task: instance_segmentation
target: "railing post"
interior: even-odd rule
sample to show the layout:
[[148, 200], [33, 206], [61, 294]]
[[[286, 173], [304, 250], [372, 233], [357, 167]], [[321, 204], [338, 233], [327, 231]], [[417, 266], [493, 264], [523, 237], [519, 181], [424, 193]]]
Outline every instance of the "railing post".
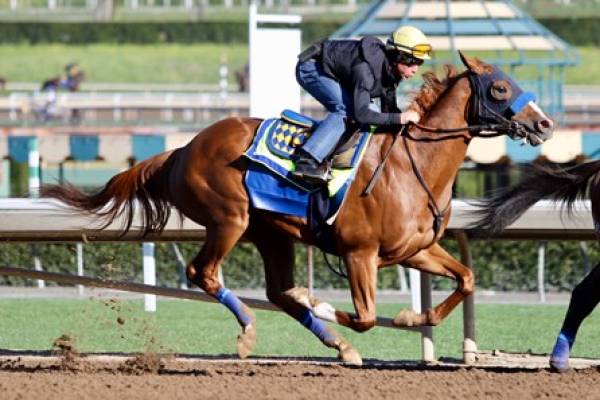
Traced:
[[[38, 142], [38, 137], [34, 136], [28, 140], [27, 144], [28, 146], [28, 176], [29, 196], [33, 198], [39, 197], [40, 179], [40, 156]], [[42, 265], [39, 250], [39, 245], [35, 244], [32, 247], [32, 252], [34, 264], [34, 268], [37, 272], [42, 270]], [[38, 288], [44, 288], [46, 283], [42, 280], [37, 281]]]
[[[77, 266], [77, 275], [80, 276], [84, 276], [84, 268], [83, 249], [83, 245], [82, 243], [78, 243], [76, 244]], [[78, 293], [81, 297], [84, 293], [84, 286], [82, 285], [77, 285]]]
[[[422, 360], [427, 363], [427, 362], [435, 362], [435, 355], [433, 339], [433, 326], [423, 326], [421, 329], [422, 355]], [[421, 305], [421, 312], [430, 309], [432, 306], [432, 294], [431, 275], [427, 273], [422, 272], [420, 273]]]
[[540, 303], [546, 303], [545, 288], [545, 254], [546, 242], [540, 242], [538, 249], [538, 266], [537, 270], [538, 292], [538, 296]]
[[18, 109], [17, 95], [15, 92], [11, 92], [9, 96], [9, 119], [12, 121], [16, 121], [18, 118], [18, 113], [17, 109]]
[[[154, 253], [155, 247], [155, 243], [144, 242], [142, 246], [143, 246], [143, 274], [144, 284], [149, 285], [156, 285], [156, 271]], [[145, 311], [152, 312], [156, 312], [156, 295], [152, 294], [144, 294], [144, 307]]]
[[398, 264], [397, 267], [398, 281], [399, 289], [401, 293], [407, 293], [409, 292], [408, 285], [406, 277], [406, 270], [402, 265]]
[[[475, 318], [474, 295], [472, 294], [463, 299], [463, 331], [464, 335], [463, 348], [463, 360], [465, 364], [471, 364], [475, 363], [478, 350], [475, 338]], [[472, 269], [472, 257], [467, 236], [465, 232], [460, 230], [454, 234], [458, 243], [461, 256], [461, 262], [466, 266]]]
[[[431, 307], [432, 303], [431, 284], [431, 277], [430, 275], [411, 268], [409, 271], [409, 277], [411, 297], [411, 302], [413, 311], [420, 313]], [[435, 356], [433, 340], [433, 329], [429, 326], [424, 326], [420, 328], [421, 335], [422, 355], [422, 360], [425, 362], [431, 362], [435, 361]]]
[[188, 289], [187, 281], [186, 268], [186, 263], [180, 250], [177, 243], [172, 243], [172, 248], [175, 254], [176, 259], [179, 267], [179, 289]]
[[116, 121], [120, 121], [122, 118], [121, 101], [121, 93], [116, 93], [118, 94], [114, 94], [112, 99], [113, 105], [113, 120]]
[[219, 73], [219, 82], [220, 94], [221, 98], [227, 97], [228, 91], [228, 77], [229, 73], [228, 70], [227, 60], [226, 56], [222, 56], [220, 60]]
[[421, 286], [421, 276], [419, 271], [411, 268], [409, 271], [409, 281], [411, 296], [411, 302], [412, 308], [415, 312], [420, 313], [422, 309], [421, 302], [421, 292], [420, 294]]

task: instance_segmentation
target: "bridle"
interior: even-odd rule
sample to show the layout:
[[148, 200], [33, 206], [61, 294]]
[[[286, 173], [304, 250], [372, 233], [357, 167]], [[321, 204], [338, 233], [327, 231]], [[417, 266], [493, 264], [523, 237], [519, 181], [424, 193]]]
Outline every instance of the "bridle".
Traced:
[[[442, 128], [430, 127], [416, 123], [411, 124], [423, 131], [435, 133], [450, 133], [469, 132], [471, 136], [486, 138], [507, 135], [514, 139], [519, 138], [526, 140], [529, 134], [526, 128], [521, 124], [506, 117], [489, 106], [486, 100], [480, 75], [469, 70], [467, 76], [471, 86], [472, 92], [469, 102], [469, 117], [477, 119], [478, 124], [469, 124], [465, 127], [449, 128]], [[407, 125], [403, 125], [399, 132], [394, 134], [392, 142], [365, 189], [362, 195], [368, 195], [372, 190], [381, 173], [384, 166], [398, 137], [401, 136], [412, 168], [415, 175], [428, 197], [428, 203], [433, 215], [433, 234], [432, 244], [436, 241], [444, 220], [444, 216], [450, 207], [451, 199], [441, 211], [433, 194], [419, 170], [408, 146], [407, 131]], [[520, 92], [505, 109], [511, 108], [516, 102], [519, 109], [523, 108], [532, 98], [532, 94], [528, 92]]]
[[[423, 131], [434, 133], [451, 133], [468, 132], [473, 137], [481, 137], [486, 138], [507, 135], [513, 139], [522, 139], [527, 140], [529, 133], [525, 127], [516, 121], [511, 120], [491, 108], [485, 99], [484, 88], [479, 75], [469, 70], [467, 76], [469, 80], [472, 92], [469, 102], [469, 117], [478, 119], [478, 122], [483, 119], [484, 123], [470, 124], [464, 127], [450, 128], [440, 128], [427, 126], [417, 123], [413, 123], [413, 125]], [[523, 103], [532, 99], [532, 94], [528, 92], [522, 92], [507, 108], [512, 107], [514, 103], [518, 102], [521, 108], [527, 103]]]

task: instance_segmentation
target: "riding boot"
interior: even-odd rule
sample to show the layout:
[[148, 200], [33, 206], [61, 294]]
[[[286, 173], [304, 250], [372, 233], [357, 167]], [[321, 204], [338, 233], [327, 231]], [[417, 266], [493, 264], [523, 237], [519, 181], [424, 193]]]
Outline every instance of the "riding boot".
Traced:
[[300, 148], [295, 153], [293, 158], [295, 163], [295, 170], [291, 173], [295, 176], [307, 180], [325, 184], [333, 178], [330, 173], [329, 162], [325, 161], [321, 164], [305, 151]]

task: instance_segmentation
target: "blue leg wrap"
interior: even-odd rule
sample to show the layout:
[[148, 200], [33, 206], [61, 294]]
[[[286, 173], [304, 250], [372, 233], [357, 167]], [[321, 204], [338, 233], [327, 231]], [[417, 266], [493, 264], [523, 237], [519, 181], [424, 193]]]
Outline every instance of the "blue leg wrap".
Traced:
[[308, 329], [323, 342], [327, 341], [332, 343], [335, 339], [335, 336], [330, 333], [326, 326], [325, 322], [319, 319], [313, 315], [312, 311], [306, 310], [297, 320], [304, 326]]
[[551, 366], [559, 370], [564, 370], [568, 368], [568, 362], [570, 354], [570, 349], [572, 348], [575, 338], [561, 331], [557, 338], [554, 348], [551, 355], [550, 362]]
[[236, 317], [239, 322], [242, 326], [246, 326], [251, 323], [252, 319], [248, 314], [244, 312], [243, 303], [239, 300], [237, 296], [227, 289], [221, 287], [215, 296], [219, 302], [227, 307]]

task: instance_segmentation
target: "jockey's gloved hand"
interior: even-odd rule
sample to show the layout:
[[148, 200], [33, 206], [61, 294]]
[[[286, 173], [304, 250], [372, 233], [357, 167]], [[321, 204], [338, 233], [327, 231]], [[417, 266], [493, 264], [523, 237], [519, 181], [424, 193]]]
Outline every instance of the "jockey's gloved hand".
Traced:
[[416, 112], [412, 110], [407, 110], [409, 111], [402, 112], [400, 115], [400, 121], [402, 125], [404, 125], [410, 123], [418, 123], [420, 119], [420, 115]]

